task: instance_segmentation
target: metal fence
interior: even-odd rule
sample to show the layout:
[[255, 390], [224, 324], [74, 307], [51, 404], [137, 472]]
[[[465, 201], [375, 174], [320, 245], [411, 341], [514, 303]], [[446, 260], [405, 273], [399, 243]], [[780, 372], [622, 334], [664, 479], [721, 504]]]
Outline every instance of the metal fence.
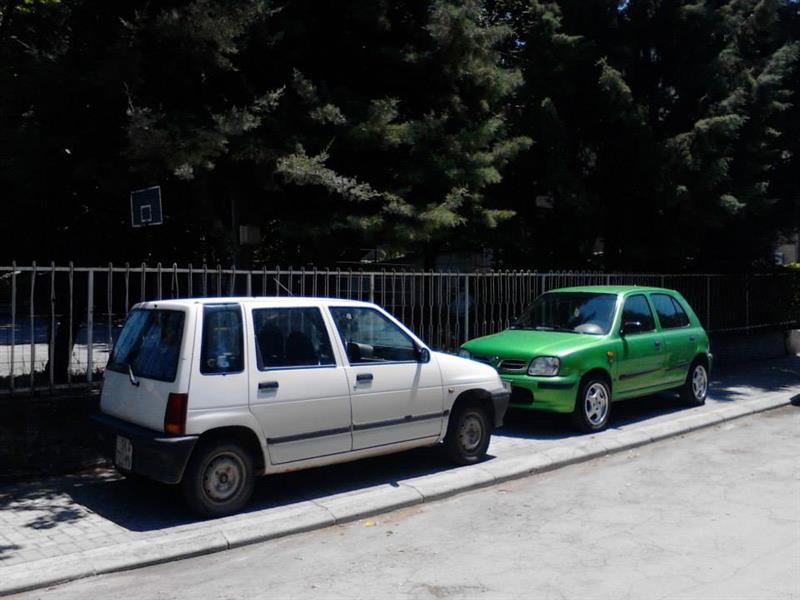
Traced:
[[709, 332], [752, 331], [761, 328], [796, 325], [800, 320], [800, 272], [738, 275], [707, 274], [636, 274], [569, 272], [499, 271], [472, 273], [417, 271], [372, 271], [264, 268], [257, 270], [216, 267], [112, 266], [96, 268], [48, 265], [0, 266], [0, 395], [27, 394], [67, 389], [84, 389], [99, 384], [112, 345], [131, 306], [140, 301], [190, 297], [257, 296], [323, 296], [373, 301], [385, 307], [433, 347], [451, 352], [468, 339], [502, 330], [538, 295], [553, 288], [582, 285], [651, 285], [678, 289], [691, 304]]

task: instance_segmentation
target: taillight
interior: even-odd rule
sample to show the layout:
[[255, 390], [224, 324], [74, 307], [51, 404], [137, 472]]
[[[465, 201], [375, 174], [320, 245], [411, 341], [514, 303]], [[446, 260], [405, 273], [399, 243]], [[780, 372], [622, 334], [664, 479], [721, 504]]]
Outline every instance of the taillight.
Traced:
[[185, 428], [188, 400], [188, 394], [170, 393], [168, 399], [164, 421], [164, 432], [182, 436], [185, 432]]

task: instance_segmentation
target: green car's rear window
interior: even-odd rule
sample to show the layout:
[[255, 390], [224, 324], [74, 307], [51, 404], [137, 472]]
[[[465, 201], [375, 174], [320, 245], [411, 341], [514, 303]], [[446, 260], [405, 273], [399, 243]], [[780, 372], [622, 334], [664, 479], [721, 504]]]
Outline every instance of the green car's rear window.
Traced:
[[549, 292], [539, 297], [534, 302], [512, 326], [513, 329], [525, 329], [603, 335], [608, 333], [612, 324], [617, 297], [615, 294], [583, 292]]

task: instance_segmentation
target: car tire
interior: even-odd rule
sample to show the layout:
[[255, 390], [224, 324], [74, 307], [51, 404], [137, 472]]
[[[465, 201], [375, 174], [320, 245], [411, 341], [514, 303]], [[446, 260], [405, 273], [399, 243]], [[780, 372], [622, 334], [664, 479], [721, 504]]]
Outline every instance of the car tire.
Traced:
[[474, 464], [481, 461], [485, 456], [490, 442], [492, 431], [492, 425], [487, 411], [477, 400], [456, 405], [450, 416], [444, 441], [445, 453], [451, 461], [461, 465]]
[[581, 431], [587, 433], [597, 432], [606, 428], [610, 419], [612, 402], [611, 391], [608, 381], [601, 377], [591, 376], [584, 379], [580, 384], [572, 416], [573, 423]]
[[683, 402], [691, 406], [700, 406], [705, 404], [708, 392], [708, 371], [706, 365], [700, 360], [695, 360], [688, 371], [685, 383], [680, 389], [680, 395]]
[[242, 509], [251, 498], [254, 487], [254, 475], [253, 460], [249, 453], [237, 444], [224, 441], [211, 441], [196, 448], [187, 466], [181, 485], [184, 498], [190, 509], [197, 515], [204, 518], [219, 517], [235, 513]]

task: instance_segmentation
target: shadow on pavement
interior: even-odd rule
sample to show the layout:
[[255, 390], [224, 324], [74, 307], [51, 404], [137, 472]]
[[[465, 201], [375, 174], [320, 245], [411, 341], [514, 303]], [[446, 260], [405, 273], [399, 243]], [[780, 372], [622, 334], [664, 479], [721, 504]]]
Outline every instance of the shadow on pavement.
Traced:
[[[24, 525], [33, 529], [51, 529], [63, 524], [76, 522], [93, 512], [130, 531], [149, 532], [189, 524], [197, 521], [186, 512], [178, 487], [122, 478], [109, 469], [98, 469], [92, 472], [28, 485], [0, 488], [0, 511], [31, 511], [31, 519]], [[248, 513], [384, 484], [391, 485], [408, 478], [443, 472], [455, 468], [437, 448], [425, 448], [392, 455], [262, 478], [257, 483], [254, 498], [248, 508]], [[725, 387], [715, 375], [709, 403], [735, 401], [739, 387], [768, 392], [797, 389], [800, 384], [800, 357], [758, 366], [746, 373], [724, 373]], [[512, 411], [497, 435], [546, 441], [580, 436], [571, 426], [568, 416], [524, 411]], [[688, 409], [674, 393], [665, 393], [620, 403], [614, 406], [611, 427], [615, 428]], [[0, 546], [0, 559], [14, 547]]]
[[736, 396], [742, 394], [742, 388], [768, 393], [784, 391], [790, 392], [800, 387], [800, 356], [790, 356], [777, 361], [766, 361], [749, 363], [746, 368], [730, 366], [713, 373], [710, 389], [711, 400], [728, 401], [734, 400]]
[[[254, 496], [245, 512], [253, 512], [320, 498], [339, 493], [363, 489], [383, 484], [398, 485], [398, 480], [445, 471], [455, 467], [435, 448], [424, 448], [388, 456], [372, 458], [348, 463], [271, 476], [257, 480]], [[187, 511], [182, 501], [179, 488], [140, 480], [129, 480], [120, 477], [112, 481], [99, 481], [71, 487], [65, 491], [75, 502], [131, 531], [147, 532], [197, 522]]]
[[21, 548], [20, 545], [10, 544], [8, 545], [0, 545], [0, 562], [10, 557], [11, 554]]

